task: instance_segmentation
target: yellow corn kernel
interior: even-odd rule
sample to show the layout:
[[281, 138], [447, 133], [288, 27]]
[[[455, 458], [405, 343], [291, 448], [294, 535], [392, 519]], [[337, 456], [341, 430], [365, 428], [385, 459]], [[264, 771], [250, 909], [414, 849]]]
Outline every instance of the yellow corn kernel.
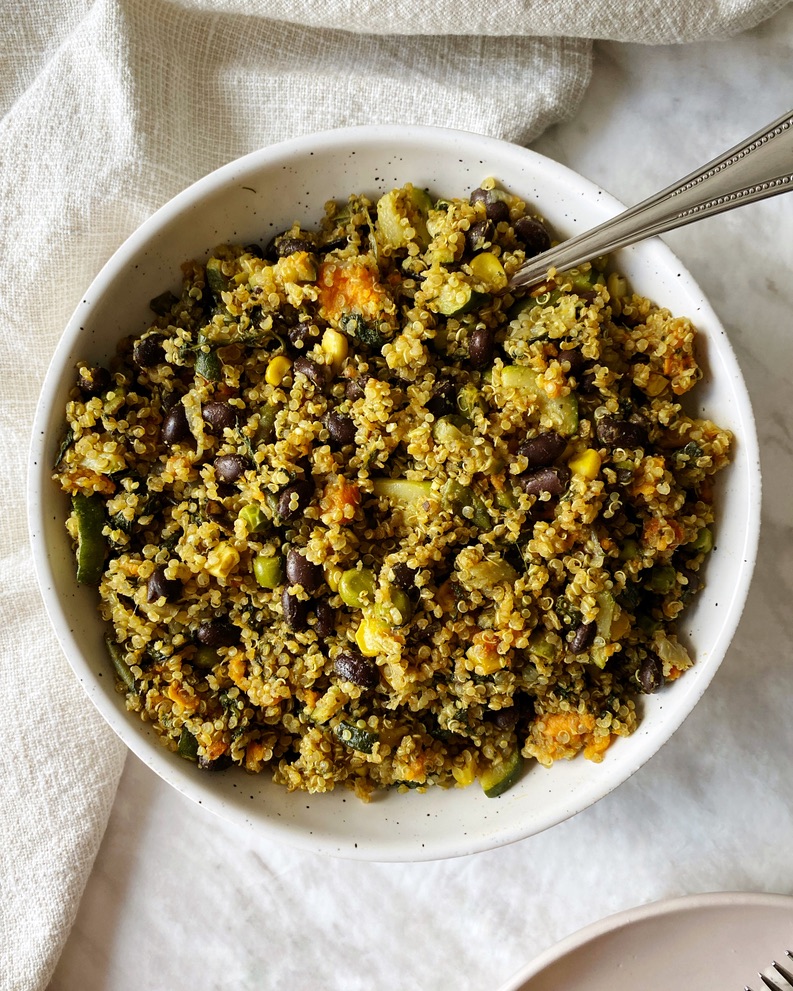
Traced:
[[340, 577], [345, 571], [337, 565], [329, 564], [325, 564], [324, 569], [325, 580], [328, 586], [334, 593], [338, 591]]
[[365, 616], [361, 622], [356, 632], [355, 639], [359, 649], [365, 657], [375, 657], [383, 652], [383, 637], [390, 633], [390, 629], [387, 624], [375, 616]]
[[213, 548], [209, 553], [207, 557], [206, 570], [215, 577], [222, 580], [226, 579], [231, 572], [236, 568], [240, 560], [240, 556], [238, 552], [234, 547], [227, 543], [220, 543], [217, 547]]
[[467, 787], [473, 783], [477, 777], [478, 769], [476, 760], [474, 756], [470, 751], [466, 750], [463, 755], [465, 763], [461, 766], [452, 765], [452, 773], [455, 780], [455, 787]]
[[471, 272], [475, 279], [483, 283], [486, 290], [494, 292], [504, 288], [507, 283], [507, 276], [499, 258], [490, 252], [481, 252], [473, 257], [470, 263]]
[[276, 355], [269, 362], [265, 372], [265, 381], [270, 385], [276, 387], [280, 385], [287, 374], [290, 370], [292, 365], [291, 361], [283, 355]]
[[595, 479], [600, 471], [601, 463], [601, 459], [599, 453], [593, 449], [587, 449], [568, 462], [568, 466], [573, 472], [581, 475], [590, 480]]
[[323, 351], [330, 359], [330, 363], [334, 373], [338, 373], [347, 357], [349, 349], [348, 339], [345, 334], [339, 332], [331, 328], [327, 328], [324, 332], [321, 343], [321, 347]]
[[660, 395], [666, 390], [669, 385], [669, 379], [659, 373], [650, 372], [648, 380], [644, 390], [649, 397], [656, 397]]

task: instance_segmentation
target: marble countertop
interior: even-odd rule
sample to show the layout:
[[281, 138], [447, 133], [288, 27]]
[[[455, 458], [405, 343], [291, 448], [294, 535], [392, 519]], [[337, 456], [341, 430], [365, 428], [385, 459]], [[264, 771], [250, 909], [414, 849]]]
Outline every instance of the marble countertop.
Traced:
[[[261, 840], [217, 819], [170, 789], [130, 754], [108, 827], [74, 926], [52, 982], [51, 991], [223, 989], [495, 989], [524, 963], [579, 927], [626, 908], [673, 896], [719, 890], [793, 892], [793, 721], [786, 692], [793, 637], [793, 434], [789, 428], [793, 363], [793, 197], [787, 195], [740, 209], [669, 234], [665, 238], [711, 299], [733, 342], [755, 406], [764, 472], [763, 526], [755, 580], [733, 645], [705, 697], [672, 740], [633, 778], [592, 808], [545, 833], [499, 850], [451, 861], [400, 865], [330, 860]], [[759, 27], [729, 41], [665, 47], [597, 43], [592, 84], [575, 118], [546, 132], [533, 148], [578, 170], [629, 204], [661, 188], [792, 107], [793, 6]]]

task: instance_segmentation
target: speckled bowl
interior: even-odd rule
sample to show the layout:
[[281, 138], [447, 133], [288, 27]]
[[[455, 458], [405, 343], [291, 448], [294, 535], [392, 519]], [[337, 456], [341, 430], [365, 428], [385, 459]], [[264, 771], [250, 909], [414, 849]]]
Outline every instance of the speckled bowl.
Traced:
[[636, 290], [694, 320], [702, 334], [705, 377], [693, 396], [698, 409], [736, 433], [735, 460], [719, 478], [717, 544], [707, 568], [706, 587], [682, 623], [697, 663], [679, 682], [642, 701], [643, 720], [634, 737], [617, 740], [599, 766], [581, 759], [530, 770], [519, 784], [497, 799], [487, 799], [479, 787], [401, 794], [389, 792], [364, 805], [343, 788], [326, 795], [289, 794], [266, 778], [233, 771], [209, 776], [161, 747], [152, 731], [124, 709], [102, 642], [103, 627], [96, 613], [96, 591], [75, 584], [73, 555], [63, 523], [68, 508], [49, 477], [63, 423], [63, 409], [78, 359], [101, 362], [112, 354], [117, 339], [148, 327], [148, 301], [171, 275], [176, 288], [180, 264], [224, 241], [261, 241], [298, 219], [310, 225], [322, 213], [325, 200], [363, 191], [375, 196], [407, 181], [445, 195], [464, 195], [489, 175], [536, 206], [560, 235], [570, 235], [603, 221], [622, 209], [612, 197], [563, 166], [521, 147], [464, 132], [428, 127], [371, 126], [324, 132], [265, 148], [223, 167], [185, 190], [151, 217], [116, 252], [90, 286], [64, 332], [46, 377], [34, 426], [29, 473], [30, 530], [40, 586], [57, 636], [87, 695], [122, 740], [161, 778], [208, 810], [274, 839], [327, 854], [379, 861], [414, 861], [463, 855], [509, 843], [551, 827], [596, 802], [640, 768], [678, 728], [713, 678], [736, 630], [752, 574], [759, 529], [760, 473], [753, 414], [739, 367], [720, 322], [693, 280], [665, 245], [655, 240], [621, 251], [618, 262]]

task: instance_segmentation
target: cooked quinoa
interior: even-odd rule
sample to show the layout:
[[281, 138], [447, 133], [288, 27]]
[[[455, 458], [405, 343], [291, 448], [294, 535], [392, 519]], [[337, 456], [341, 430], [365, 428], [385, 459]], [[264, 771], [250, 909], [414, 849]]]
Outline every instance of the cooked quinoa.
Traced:
[[409, 184], [372, 202], [361, 194], [330, 204], [310, 231], [296, 224], [266, 245], [221, 245], [208, 260], [183, 264], [181, 291], [153, 298], [151, 328], [122, 341], [108, 367], [79, 363], [54, 477], [72, 501], [67, 527], [76, 547], [78, 581], [96, 585], [112, 665], [129, 710], [153, 726], [165, 746], [209, 771], [239, 765], [291, 788], [323, 793], [342, 781], [364, 799], [376, 788], [468, 785], [479, 779], [488, 795], [500, 794], [533, 762], [545, 765], [580, 754], [600, 762], [614, 738], [631, 734], [641, 718], [641, 695], [661, 690], [693, 663], [676, 634], [676, 620], [701, 585], [699, 571], [713, 543], [713, 476], [729, 461], [730, 432], [684, 413], [680, 400], [700, 379], [692, 323], [629, 291], [625, 279], [600, 264], [556, 274], [530, 294], [514, 297], [505, 287], [517, 266], [552, 243], [546, 224], [524, 202], [488, 179], [466, 199], [436, 199]]

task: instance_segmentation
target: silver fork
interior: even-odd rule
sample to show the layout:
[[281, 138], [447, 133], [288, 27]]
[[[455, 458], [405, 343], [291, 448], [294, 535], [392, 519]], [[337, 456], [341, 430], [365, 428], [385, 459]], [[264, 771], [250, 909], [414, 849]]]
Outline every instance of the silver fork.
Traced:
[[561, 243], [526, 261], [511, 277], [508, 289], [532, 287], [543, 281], [550, 267], [563, 271], [641, 240], [730, 209], [793, 189], [793, 110], [712, 161], [679, 181], [591, 230]]
[[[793, 988], [793, 971], [783, 966], [774, 960], [770, 969], [776, 972], [773, 981], [761, 972], [758, 975], [764, 986], [772, 991], [791, 991]], [[786, 957], [793, 962], [793, 954], [789, 949], [786, 953]], [[776, 974], [783, 978], [783, 983], [777, 983], [776, 978]], [[747, 984], [743, 991], [753, 991]]]

